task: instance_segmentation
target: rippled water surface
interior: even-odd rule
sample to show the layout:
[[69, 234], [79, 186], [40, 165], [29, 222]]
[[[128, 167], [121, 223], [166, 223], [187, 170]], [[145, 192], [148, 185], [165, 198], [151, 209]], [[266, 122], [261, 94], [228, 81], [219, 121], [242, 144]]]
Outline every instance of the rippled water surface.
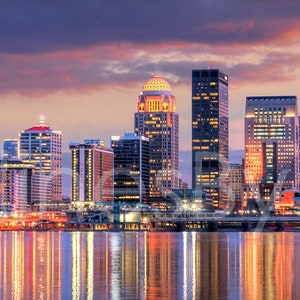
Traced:
[[207, 232], [189, 233], [140, 233], [127, 232], [123, 233], [101, 232], [0, 232], [0, 299], [150, 299], [300, 299], [300, 286], [299, 282], [300, 266], [300, 233], [282, 232], [262, 233], [258, 232], [238, 233], [211, 233]]

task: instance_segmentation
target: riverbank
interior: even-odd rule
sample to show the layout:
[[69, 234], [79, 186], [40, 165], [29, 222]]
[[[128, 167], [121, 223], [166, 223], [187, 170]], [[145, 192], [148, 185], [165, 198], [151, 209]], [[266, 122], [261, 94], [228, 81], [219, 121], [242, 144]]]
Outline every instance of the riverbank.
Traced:
[[238, 231], [242, 232], [261, 231], [275, 232], [282, 231], [300, 231], [300, 217], [296, 216], [278, 216], [260, 217], [256, 216], [220, 217], [211, 216], [193, 217], [177, 217], [165, 215], [154, 216], [142, 219], [142, 221], [133, 221], [107, 220], [104, 222], [99, 218], [72, 220], [60, 215], [51, 214], [48, 218], [44, 217], [16, 218], [0, 218], [0, 231], [92, 231], [138, 231], [161, 232], [199, 231], [210, 232], [215, 232]]

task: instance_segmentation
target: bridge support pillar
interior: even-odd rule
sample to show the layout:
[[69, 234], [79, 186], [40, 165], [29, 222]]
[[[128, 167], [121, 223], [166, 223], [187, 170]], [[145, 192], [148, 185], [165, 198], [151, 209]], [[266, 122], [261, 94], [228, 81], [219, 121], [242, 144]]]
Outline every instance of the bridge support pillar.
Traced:
[[252, 225], [251, 227], [251, 222], [249, 221], [244, 221], [246, 222], [242, 222], [242, 228], [244, 232], [248, 232], [251, 231]]
[[218, 231], [218, 227], [216, 222], [214, 221], [210, 221], [212, 222], [208, 222], [207, 227], [208, 231], [211, 232], [216, 232]]
[[276, 231], [284, 231], [284, 225], [282, 221], [277, 221], [276, 224]]

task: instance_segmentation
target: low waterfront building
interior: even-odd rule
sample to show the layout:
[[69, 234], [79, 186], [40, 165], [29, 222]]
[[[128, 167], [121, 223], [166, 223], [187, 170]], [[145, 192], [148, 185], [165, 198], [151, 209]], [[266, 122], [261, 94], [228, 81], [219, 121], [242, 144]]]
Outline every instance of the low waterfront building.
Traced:
[[300, 209], [300, 191], [294, 188], [290, 188], [292, 189], [287, 189], [281, 193], [281, 194], [279, 198], [274, 204], [275, 211], [280, 213], [283, 214], [290, 213], [294, 211], [299, 211]]

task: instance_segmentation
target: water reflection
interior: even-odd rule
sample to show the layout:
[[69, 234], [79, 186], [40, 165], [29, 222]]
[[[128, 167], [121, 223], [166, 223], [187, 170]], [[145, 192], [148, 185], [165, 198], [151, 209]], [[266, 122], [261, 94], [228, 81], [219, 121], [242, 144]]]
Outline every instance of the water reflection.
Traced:
[[167, 299], [295, 299], [300, 297], [297, 277], [300, 264], [297, 254], [300, 250], [300, 233], [260, 233], [256, 232], [246, 233], [148, 233], [59, 232], [0, 232], [0, 299]]

